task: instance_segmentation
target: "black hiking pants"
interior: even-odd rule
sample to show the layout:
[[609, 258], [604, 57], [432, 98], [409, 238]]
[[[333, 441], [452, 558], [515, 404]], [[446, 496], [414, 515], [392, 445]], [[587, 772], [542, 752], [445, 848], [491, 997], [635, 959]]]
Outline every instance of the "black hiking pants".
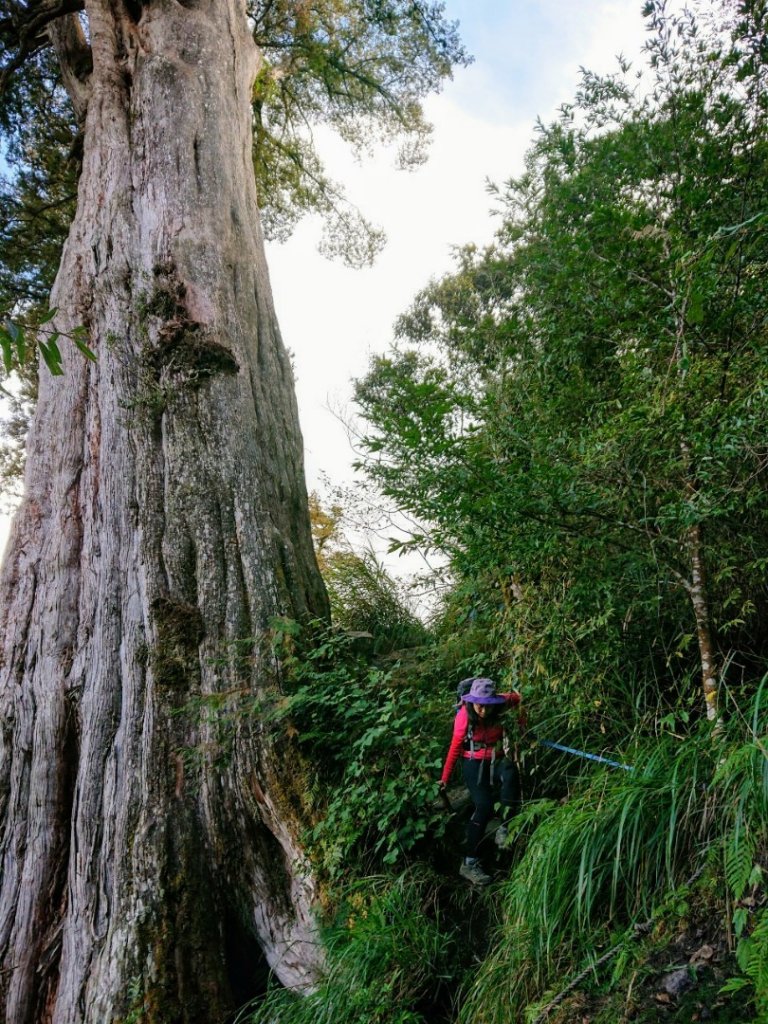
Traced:
[[462, 762], [463, 777], [474, 806], [473, 812], [467, 824], [465, 854], [471, 857], [477, 856], [477, 850], [493, 813], [494, 803], [500, 800], [505, 820], [517, 813], [520, 807], [521, 793], [519, 771], [514, 761], [506, 758], [496, 760], [493, 766], [493, 780], [491, 780], [491, 762], [487, 760], [476, 760], [464, 758]]

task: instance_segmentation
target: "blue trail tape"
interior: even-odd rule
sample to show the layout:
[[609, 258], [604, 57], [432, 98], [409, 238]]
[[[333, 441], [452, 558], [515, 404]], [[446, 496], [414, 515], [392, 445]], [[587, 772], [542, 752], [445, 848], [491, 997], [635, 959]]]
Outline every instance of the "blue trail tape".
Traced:
[[598, 755], [565, 746], [549, 740], [541, 739], [538, 741], [540, 745], [547, 747], [590, 760], [628, 771], [634, 771], [634, 767], [617, 762]]

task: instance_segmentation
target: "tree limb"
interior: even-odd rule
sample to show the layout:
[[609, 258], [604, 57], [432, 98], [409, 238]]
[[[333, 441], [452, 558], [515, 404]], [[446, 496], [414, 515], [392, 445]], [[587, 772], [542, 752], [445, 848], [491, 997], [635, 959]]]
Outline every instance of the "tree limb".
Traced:
[[6, 8], [7, 14], [0, 21], [0, 49], [7, 54], [8, 58], [0, 68], [0, 99], [4, 95], [14, 74], [24, 65], [26, 61], [49, 43], [47, 30], [57, 19], [84, 10], [84, 0], [40, 0], [27, 4], [16, 2], [9, 3]]
[[59, 61], [62, 77], [62, 82], [69, 96], [78, 124], [84, 124], [90, 92], [90, 78], [93, 66], [92, 53], [79, 19], [75, 13], [70, 13], [51, 22], [47, 28], [47, 33]]

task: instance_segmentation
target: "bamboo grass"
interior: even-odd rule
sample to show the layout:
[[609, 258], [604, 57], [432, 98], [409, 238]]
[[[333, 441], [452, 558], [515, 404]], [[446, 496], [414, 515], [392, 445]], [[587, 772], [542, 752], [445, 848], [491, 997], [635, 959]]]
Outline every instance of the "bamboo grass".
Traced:
[[[762, 687], [751, 715], [722, 736], [708, 728], [684, 741], [669, 737], [652, 745], [638, 745], [634, 757], [635, 773], [603, 773], [562, 806], [541, 808], [547, 814], [531, 837], [526, 852], [499, 893], [503, 919], [490, 955], [468, 984], [461, 1000], [459, 1024], [503, 1024], [523, 1020], [525, 1006], [533, 1008], [556, 987], [560, 971], [596, 961], [603, 949], [640, 920], [650, 918], [667, 897], [705, 861], [724, 874], [732, 899], [738, 900], [745, 890], [759, 852], [768, 846], [768, 760], [764, 740], [767, 722]], [[529, 808], [526, 814], [535, 819], [538, 810]]]

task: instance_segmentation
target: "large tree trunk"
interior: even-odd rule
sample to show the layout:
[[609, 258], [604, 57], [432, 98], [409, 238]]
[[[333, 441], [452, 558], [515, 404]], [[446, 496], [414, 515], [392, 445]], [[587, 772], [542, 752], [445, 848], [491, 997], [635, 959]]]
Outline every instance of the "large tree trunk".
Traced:
[[277, 333], [260, 233], [251, 160], [250, 95], [258, 61], [241, 0], [86, 2], [93, 59], [78, 209], [52, 297], [59, 331], [85, 325], [98, 362], [90, 363], [68, 345], [63, 379], [41, 374], [40, 398], [29, 444], [25, 500], [16, 519], [2, 575], [0, 710], [0, 985], [7, 1024], [99, 1022], [218, 1022], [247, 989], [236, 976], [247, 969], [252, 935], [281, 981], [298, 986], [310, 984], [319, 961], [311, 921], [312, 883], [296, 839], [303, 815], [298, 763], [255, 715], [205, 721], [206, 696], [271, 695], [279, 682], [267, 640], [270, 617], [325, 615], [327, 604], [312, 552], [291, 369]]

